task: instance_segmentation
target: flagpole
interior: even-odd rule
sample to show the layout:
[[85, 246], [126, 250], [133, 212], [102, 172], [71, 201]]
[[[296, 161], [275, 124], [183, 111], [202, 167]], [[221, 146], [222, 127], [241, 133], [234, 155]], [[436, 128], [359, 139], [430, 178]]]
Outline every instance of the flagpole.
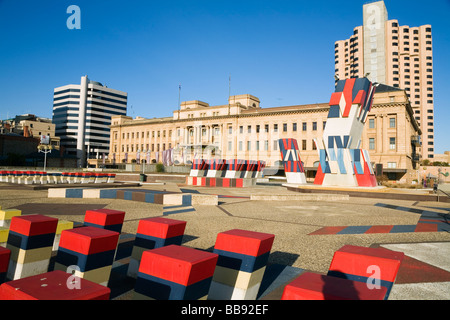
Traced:
[[178, 102], [179, 110], [181, 110], [181, 83], [179, 86], [179, 91]]
[[178, 115], [178, 119], [180, 119], [181, 105], [181, 84], [179, 84], [179, 88], [178, 103], [178, 107], [179, 109], [178, 112], [179, 110]]

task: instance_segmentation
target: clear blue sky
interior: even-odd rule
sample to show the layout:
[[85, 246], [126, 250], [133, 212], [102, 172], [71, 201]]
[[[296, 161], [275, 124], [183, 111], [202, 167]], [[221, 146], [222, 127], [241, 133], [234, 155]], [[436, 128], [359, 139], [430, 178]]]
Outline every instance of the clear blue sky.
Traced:
[[[120, 1], [48, 0], [32, 1], [0, 0], [0, 119], [26, 113], [52, 118], [52, 94], [55, 87], [80, 82], [81, 76], [85, 75], [112, 88], [128, 92], [128, 116], [154, 117], [171, 116], [178, 103], [178, 88], [181, 83], [181, 101], [201, 100], [213, 105], [227, 104], [229, 90], [229, 78], [231, 74], [231, 95], [250, 93], [260, 98], [262, 108], [321, 102], [327, 102], [334, 89], [334, 41], [349, 38], [355, 26], [362, 25], [362, 5], [367, 1], [219, 0], [178, 0], [168, 1], [138, 0]], [[450, 57], [450, 28], [448, 24], [450, 0], [385, 0], [390, 19], [397, 19], [401, 25], [417, 26], [430, 23], [433, 28], [435, 102], [436, 154], [450, 149], [450, 100], [446, 96], [449, 89]], [[74, 4], [81, 8], [81, 30], [70, 30], [65, 26], [70, 14], [66, 13], [67, 7]]]

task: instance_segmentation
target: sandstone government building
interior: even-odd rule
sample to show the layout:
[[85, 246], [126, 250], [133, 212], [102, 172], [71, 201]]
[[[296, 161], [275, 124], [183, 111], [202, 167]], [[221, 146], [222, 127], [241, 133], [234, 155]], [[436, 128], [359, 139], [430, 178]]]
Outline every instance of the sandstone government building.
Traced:
[[[113, 159], [115, 163], [134, 163], [157, 162], [161, 157], [163, 151], [172, 150], [175, 164], [190, 164], [194, 158], [242, 159], [247, 160], [265, 160], [268, 166], [279, 166], [281, 161], [278, 145], [278, 138], [294, 138], [298, 141], [301, 159], [307, 171], [307, 177], [313, 179], [318, 166], [319, 156], [313, 139], [322, 137], [329, 110], [328, 102], [316, 104], [266, 108], [261, 108], [259, 99], [251, 94], [230, 96], [227, 104], [216, 106], [198, 100], [182, 102], [178, 110], [174, 111], [171, 117], [148, 119], [138, 117], [134, 119], [128, 116], [118, 115], [111, 118], [109, 162]], [[383, 173], [391, 180], [410, 182], [417, 177], [416, 167], [419, 159], [417, 151], [421, 131], [415, 119], [411, 105], [404, 90], [380, 84], [374, 98], [374, 104], [367, 120], [362, 139], [362, 148], [369, 150], [373, 166], [383, 164]]]

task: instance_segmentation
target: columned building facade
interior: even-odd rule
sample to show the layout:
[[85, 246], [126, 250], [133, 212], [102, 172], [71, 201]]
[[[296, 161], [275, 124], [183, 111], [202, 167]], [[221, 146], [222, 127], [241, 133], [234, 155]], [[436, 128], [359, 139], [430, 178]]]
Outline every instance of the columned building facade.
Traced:
[[[152, 119], [112, 116], [110, 151], [109, 159], [114, 159], [115, 163], [140, 163], [160, 161], [162, 152], [172, 149], [175, 164], [190, 164], [194, 158], [260, 160], [266, 161], [268, 166], [277, 167], [282, 163], [277, 139], [294, 137], [298, 141], [301, 159], [306, 167], [308, 178], [313, 179], [320, 159], [313, 139], [322, 137], [329, 110], [329, 103], [268, 108], [261, 108], [259, 99], [251, 95], [230, 96], [228, 105], [210, 106], [206, 102], [196, 101], [183, 102], [178, 110], [174, 111], [172, 117]], [[404, 90], [381, 85], [377, 88], [371, 113], [369, 114], [362, 138], [362, 148], [369, 150], [373, 166], [382, 164], [384, 173], [390, 180], [401, 181], [411, 181], [417, 177], [416, 170], [418, 159], [417, 149], [418, 137], [421, 133]]]

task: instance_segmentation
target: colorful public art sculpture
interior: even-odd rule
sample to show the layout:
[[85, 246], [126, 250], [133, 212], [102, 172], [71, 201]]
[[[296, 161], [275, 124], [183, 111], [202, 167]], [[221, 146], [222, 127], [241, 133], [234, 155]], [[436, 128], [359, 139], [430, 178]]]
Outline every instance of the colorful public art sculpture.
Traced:
[[286, 139], [279, 139], [278, 141], [282, 159], [284, 166], [286, 178], [288, 183], [295, 184], [307, 184], [306, 180], [305, 171], [301, 160], [297, 140], [295, 139], [290, 138]]
[[330, 107], [328, 116], [322, 139], [314, 139], [320, 158], [320, 162], [314, 182], [315, 185], [332, 186], [356, 186], [373, 187], [377, 185], [376, 179], [369, 155], [368, 151], [361, 148], [361, 138], [364, 126], [372, 106], [376, 85], [371, 83], [367, 78], [350, 78], [352, 79], [339, 80], [329, 102]]

